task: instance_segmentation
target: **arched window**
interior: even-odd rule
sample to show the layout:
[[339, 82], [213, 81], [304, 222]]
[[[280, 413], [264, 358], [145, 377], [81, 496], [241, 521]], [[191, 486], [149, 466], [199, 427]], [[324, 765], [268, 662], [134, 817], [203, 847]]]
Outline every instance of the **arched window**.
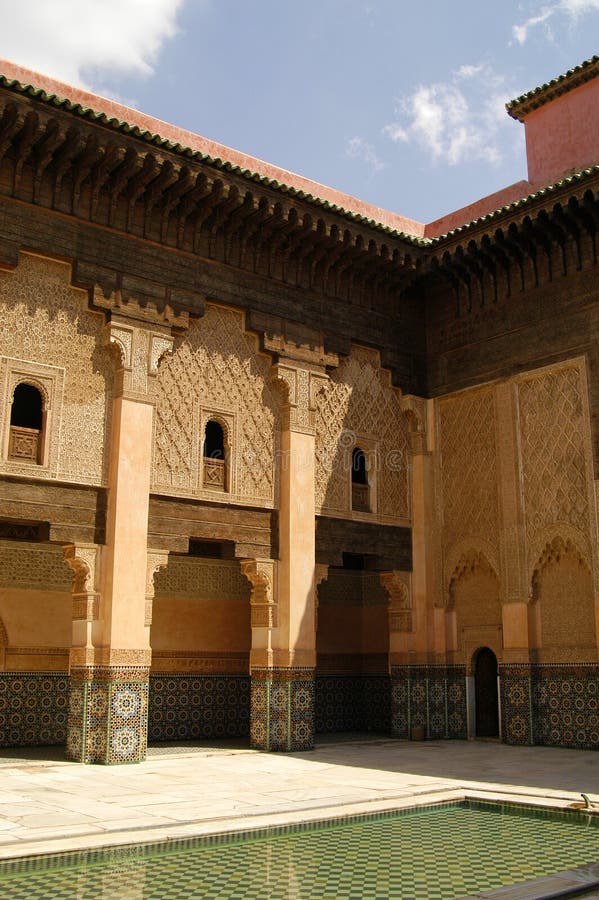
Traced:
[[203, 487], [221, 491], [227, 491], [226, 453], [224, 429], [218, 421], [210, 419], [206, 424], [203, 448]]
[[351, 471], [352, 493], [352, 509], [357, 511], [370, 512], [370, 492], [368, 480], [368, 469], [366, 457], [364, 453], [359, 447], [354, 447], [352, 454], [352, 467]]
[[39, 464], [42, 460], [43, 450], [43, 425], [44, 415], [42, 395], [39, 389], [27, 383], [21, 383], [16, 386], [13, 397], [10, 421], [9, 458], [24, 461], [28, 461]]

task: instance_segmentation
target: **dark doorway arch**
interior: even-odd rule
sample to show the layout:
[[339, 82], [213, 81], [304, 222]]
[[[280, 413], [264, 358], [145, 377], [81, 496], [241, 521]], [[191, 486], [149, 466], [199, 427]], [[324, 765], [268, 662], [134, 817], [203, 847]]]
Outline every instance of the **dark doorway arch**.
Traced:
[[497, 658], [493, 651], [486, 646], [478, 650], [474, 662], [475, 702], [475, 731], [476, 737], [490, 738], [499, 737], [499, 713], [498, 690], [498, 667]]

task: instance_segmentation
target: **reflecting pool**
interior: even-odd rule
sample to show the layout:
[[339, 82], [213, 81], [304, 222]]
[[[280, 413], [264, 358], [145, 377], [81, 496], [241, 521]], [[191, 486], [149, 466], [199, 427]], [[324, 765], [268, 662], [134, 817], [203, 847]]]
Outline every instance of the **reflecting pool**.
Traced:
[[0, 896], [18, 900], [191, 900], [198, 897], [213, 900], [287, 900], [398, 898], [456, 898], [599, 861], [599, 819], [583, 813], [533, 811], [512, 805], [462, 801], [381, 815], [252, 832], [234, 836], [220, 836], [131, 847], [113, 851], [90, 851], [0, 864]]

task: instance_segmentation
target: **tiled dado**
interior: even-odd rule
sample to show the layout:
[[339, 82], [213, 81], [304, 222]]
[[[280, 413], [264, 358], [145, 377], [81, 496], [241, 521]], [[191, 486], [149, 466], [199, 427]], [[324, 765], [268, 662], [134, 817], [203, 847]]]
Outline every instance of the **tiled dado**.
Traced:
[[500, 674], [503, 739], [508, 743], [532, 743], [536, 745], [559, 746], [580, 749], [599, 749], [599, 666], [595, 664], [533, 664], [527, 666], [505, 665], [500, 667]]
[[249, 734], [250, 708], [250, 676], [228, 675], [209, 675], [205, 676], [169, 674], [167, 675], [150, 675], [149, 712], [149, 741], [189, 740], [199, 738], [244, 737]]
[[390, 680], [388, 675], [315, 675], [315, 733], [362, 731], [370, 731], [390, 733]]
[[4, 747], [63, 744], [66, 738], [69, 679], [68, 675], [63, 673], [28, 672], [1, 672], [0, 677], [0, 746]]
[[509, 664], [499, 666], [499, 683], [501, 714], [501, 732], [503, 742], [514, 745], [528, 745], [534, 742], [533, 737], [532, 682], [532, 667], [528, 664]]
[[251, 678], [250, 737], [251, 746], [257, 749], [272, 751], [298, 751], [312, 749], [314, 744], [314, 670], [310, 668], [266, 668], [252, 670]]
[[72, 669], [69, 699], [66, 754], [71, 760], [87, 763], [117, 764], [139, 762], [145, 758], [147, 744], [148, 690], [149, 669], [145, 667], [90, 667]]
[[424, 729], [424, 735], [430, 739], [465, 739], [467, 735], [467, 716], [465, 668], [460, 666], [398, 666], [391, 669], [391, 734], [399, 738], [411, 738], [414, 729]]

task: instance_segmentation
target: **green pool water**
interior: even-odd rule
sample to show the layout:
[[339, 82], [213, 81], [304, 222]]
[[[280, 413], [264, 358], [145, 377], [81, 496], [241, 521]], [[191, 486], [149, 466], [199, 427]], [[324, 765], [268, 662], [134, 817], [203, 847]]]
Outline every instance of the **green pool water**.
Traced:
[[319, 898], [367, 900], [371, 898], [456, 898], [599, 861], [599, 821], [587, 815], [523, 810], [517, 806], [459, 802], [367, 818], [312, 824], [234, 836], [222, 836], [106, 851], [93, 851], [0, 864], [0, 896], [14, 900], [191, 900], [197, 898], [228, 900], [315, 900]]

